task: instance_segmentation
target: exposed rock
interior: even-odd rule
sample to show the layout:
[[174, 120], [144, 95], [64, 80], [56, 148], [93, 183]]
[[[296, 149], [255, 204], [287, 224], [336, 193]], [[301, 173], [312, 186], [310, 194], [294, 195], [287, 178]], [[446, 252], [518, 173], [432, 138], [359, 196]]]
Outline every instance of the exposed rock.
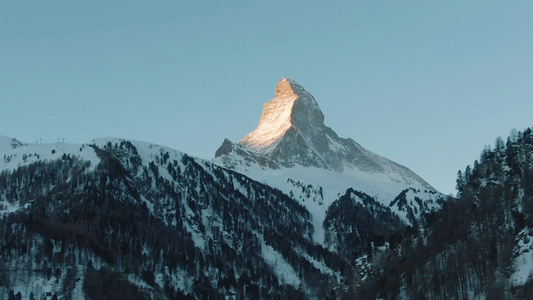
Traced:
[[[387, 175], [391, 181], [406, 184], [418, 183], [427, 189], [434, 190], [430, 185], [412, 171], [405, 167], [367, 150], [351, 139], [341, 138], [330, 128], [324, 125], [324, 116], [313, 96], [293, 80], [284, 77], [277, 85], [274, 98], [264, 105], [264, 109], [257, 128], [245, 137], [236, 145], [226, 140], [216, 153], [216, 157], [221, 157], [221, 161], [227, 166], [233, 166], [244, 163], [238, 161], [244, 159], [246, 165], [256, 163], [260, 166], [273, 169], [281, 167], [291, 167], [298, 166], [322, 168], [342, 173], [351, 169], [369, 173], [381, 173]], [[231, 148], [233, 153], [228, 152]]]

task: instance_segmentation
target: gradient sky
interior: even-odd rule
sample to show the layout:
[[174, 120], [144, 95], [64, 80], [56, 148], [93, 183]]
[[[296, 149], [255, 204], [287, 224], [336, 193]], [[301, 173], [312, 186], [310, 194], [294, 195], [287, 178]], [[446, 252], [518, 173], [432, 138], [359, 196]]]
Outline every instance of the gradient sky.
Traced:
[[512, 128], [522, 130], [533, 125], [533, 1], [313, 1], [126, 1], [53, 1], [0, 1], [0, 134], [28, 142], [63, 139], [73, 143], [83, 143], [97, 137], [120, 137], [163, 144], [202, 158], [212, 158], [225, 137], [236, 142], [257, 127], [263, 104], [273, 97], [276, 84], [283, 76], [294, 79], [315, 96], [325, 116], [325, 122], [341, 136], [352, 138], [368, 149], [407, 166], [444, 193], [454, 193], [456, 173], [478, 158], [485, 145], [493, 143], [498, 135], [506, 138]]

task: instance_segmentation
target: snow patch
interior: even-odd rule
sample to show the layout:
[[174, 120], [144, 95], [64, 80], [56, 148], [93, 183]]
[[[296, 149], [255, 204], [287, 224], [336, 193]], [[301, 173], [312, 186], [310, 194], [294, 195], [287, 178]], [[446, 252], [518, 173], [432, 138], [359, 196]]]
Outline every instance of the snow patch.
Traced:
[[77, 157], [90, 163], [89, 171], [93, 170], [100, 161], [93, 148], [90, 147], [85, 144], [54, 143], [42, 144], [22, 144], [14, 148], [11, 147], [7, 148], [5, 144], [5, 137], [0, 139], [0, 171], [5, 170], [12, 170], [22, 166], [26, 166], [34, 162], [46, 160], [51, 161], [59, 159], [64, 155], [68, 155], [72, 157]]
[[515, 255], [516, 257], [513, 262], [514, 266], [514, 271], [511, 277], [511, 284], [514, 286], [520, 286], [525, 284], [529, 280], [533, 279], [533, 235], [530, 229], [525, 228], [518, 235], [518, 241], [517, 245], [514, 250]]
[[276, 251], [270, 246], [265, 244], [263, 240], [261, 247], [261, 254], [264, 259], [272, 268], [278, 279], [281, 284], [285, 283], [294, 286], [300, 286], [301, 281], [296, 273], [290, 264], [285, 260], [281, 254]]

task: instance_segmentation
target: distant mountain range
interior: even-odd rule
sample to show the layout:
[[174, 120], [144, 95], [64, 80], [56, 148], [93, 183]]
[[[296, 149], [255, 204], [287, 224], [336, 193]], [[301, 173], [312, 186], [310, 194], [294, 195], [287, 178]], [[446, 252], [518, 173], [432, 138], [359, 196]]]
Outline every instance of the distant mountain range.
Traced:
[[[9, 137], [0, 136], [0, 274], [0, 293], [8, 299], [273, 299], [295, 298], [300, 299], [403, 299], [484, 298], [492, 293], [505, 298], [530, 296], [533, 246], [531, 196], [533, 190], [532, 169], [533, 137], [529, 129], [482, 155], [481, 159], [458, 176], [459, 199], [453, 199], [440, 193], [409, 169], [367, 150], [351, 139], [340, 138], [332, 129], [324, 125], [324, 117], [314, 97], [294, 80], [283, 78], [277, 85], [274, 98], [266, 104], [257, 128], [236, 144], [226, 139], [211, 162], [166, 147], [143, 142], [113, 138], [96, 139], [84, 144], [28, 144]], [[479, 257], [460, 260], [476, 253]]]

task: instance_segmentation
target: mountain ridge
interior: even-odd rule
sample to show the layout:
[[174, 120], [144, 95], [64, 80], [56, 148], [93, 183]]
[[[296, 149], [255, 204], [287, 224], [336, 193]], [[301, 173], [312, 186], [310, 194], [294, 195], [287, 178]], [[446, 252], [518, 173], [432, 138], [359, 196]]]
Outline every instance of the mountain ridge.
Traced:
[[226, 139], [216, 152], [215, 157], [223, 166], [231, 168], [243, 163], [248, 166], [255, 164], [268, 169], [289, 168], [298, 166], [322, 168], [340, 173], [347, 172], [354, 169], [369, 173], [385, 174], [389, 176], [390, 181], [409, 185], [415, 183], [426, 189], [436, 191], [433, 187], [419, 176], [404, 166], [372, 152], [366, 149], [350, 138], [341, 138], [329, 127], [324, 125], [324, 116], [314, 97], [295, 81], [284, 77], [276, 86], [274, 98], [264, 105], [264, 109], [257, 128], [242, 139], [239, 143], [235, 144]]
[[[127, 299], [193, 299], [208, 295], [218, 299], [227, 296], [262, 298], [277, 298], [289, 294], [302, 298], [323, 298], [341, 274], [341, 260], [322, 246], [314, 244], [311, 238], [313, 230], [309, 212], [301, 205], [278, 190], [255, 181], [245, 176], [170, 148], [150, 143], [110, 138], [92, 140], [87, 144], [28, 144], [4, 151], [5, 162], [0, 162], [0, 232], [6, 233], [0, 241], [0, 273], [3, 283], [0, 287], [0, 294], [5, 295], [11, 290], [25, 299], [31, 298], [30, 292], [39, 299], [50, 293], [69, 298], [105, 299], [105, 295], [116, 295], [127, 291], [136, 295]], [[38, 270], [49, 270], [50, 277]]]
[[[296, 299], [459, 298], [527, 298], [533, 289], [533, 134], [530, 128], [506, 141], [497, 138], [495, 149], [485, 149], [479, 160], [457, 175], [458, 199], [446, 197], [412, 178], [409, 184], [393, 169], [403, 167], [365, 149], [353, 140], [338, 138], [333, 130], [325, 126], [315, 99], [293, 81], [285, 78], [275, 97], [292, 99], [284, 119], [266, 112], [263, 124], [281, 124], [282, 132], [272, 131], [274, 139], [262, 148], [225, 140], [213, 161], [196, 158], [174, 149], [150, 143], [116, 138], [99, 138], [84, 144], [29, 144], [4, 136], [0, 136], [0, 232], [0, 293], [11, 299], [53, 298], [78, 299], [204, 299], [208, 298], [267, 299], [290, 298]], [[376, 164], [384, 163], [384, 172], [342, 164], [342, 171], [335, 170], [313, 145], [312, 135], [316, 133], [342, 154], [346, 140]], [[291, 146], [304, 147], [304, 157], [292, 156], [302, 152], [302, 148], [286, 152]], [[307, 97], [308, 105], [296, 105], [301, 97]], [[323, 160], [315, 165], [307, 164], [315, 157]], [[288, 159], [274, 156], [277, 150]]]
[[[210, 296], [263, 299], [286, 297], [298, 299], [337, 299], [398, 297], [419, 298], [421, 285], [427, 299], [440, 299], [444, 295], [482, 296], [497, 292], [507, 298], [514, 296], [527, 299], [532, 287], [531, 272], [533, 197], [531, 159], [533, 134], [529, 128], [518, 141], [498, 142], [497, 150], [483, 151], [480, 161], [459, 174], [458, 185], [462, 200], [439, 202], [437, 193], [407, 188], [396, 195], [370, 194], [362, 191], [361, 181], [327, 204], [327, 189], [298, 180], [287, 172], [315, 173], [323, 186], [351, 179], [331, 170], [302, 167], [261, 170], [295, 189], [288, 191], [187, 155], [179, 151], [149, 143], [118, 139], [97, 139], [85, 144], [25, 144], [3, 151], [4, 163], [0, 165], [0, 232], [4, 233], [0, 246], [0, 273], [3, 269], [0, 293], [21, 298], [44, 298], [48, 292], [64, 298], [102, 299], [106, 296], [133, 295], [128, 299], [192, 299]], [[309, 201], [326, 208], [324, 223], [315, 223]], [[313, 236], [318, 224], [325, 233], [326, 241], [318, 244]], [[464, 237], [479, 234], [488, 236], [477, 240]], [[447, 276], [458, 270], [467, 275]], [[420, 222], [408, 225], [404, 218]], [[472, 227], [471, 214], [479, 224]], [[441, 264], [442, 257], [453, 264]], [[476, 276], [465, 284], [467, 276]], [[448, 268], [435, 273], [436, 268]]]

